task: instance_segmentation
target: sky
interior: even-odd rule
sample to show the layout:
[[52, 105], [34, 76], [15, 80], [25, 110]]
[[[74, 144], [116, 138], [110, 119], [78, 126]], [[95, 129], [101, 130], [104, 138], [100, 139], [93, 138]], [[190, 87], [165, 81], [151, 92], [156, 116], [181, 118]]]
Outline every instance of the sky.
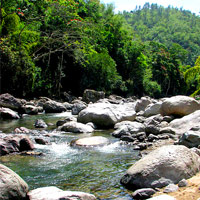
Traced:
[[130, 11], [135, 9], [136, 5], [139, 6], [140, 4], [143, 8], [143, 5], [147, 2], [151, 3], [149, 4], [156, 3], [165, 7], [167, 7], [170, 5], [176, 8], [176, 7], [179, 8], [183, 7], [184, 10], [189, 10], [193, 13], [196, 13], [196, 15], [199, 15], [200, 9], [200, 0], [100, 0], [101, 2], [106, 4], [109, 3], [113, 3], [115, 7], [115, 12], [126, 10], [126, 11]]

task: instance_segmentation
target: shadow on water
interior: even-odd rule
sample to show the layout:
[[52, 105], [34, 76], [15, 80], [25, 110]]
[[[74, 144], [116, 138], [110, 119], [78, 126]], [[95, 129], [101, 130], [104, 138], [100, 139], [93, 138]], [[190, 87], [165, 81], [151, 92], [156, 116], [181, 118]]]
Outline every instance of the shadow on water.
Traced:
[[[45, 154], [39, 157], [16, 155], [12, 155], [0, 157], [0, 162], [9, 167], [21, 176], [29, 185], [30, 189], [47, 186], [56, 186], [64, 190], [68, 190], [88, 192], [93, 194], [100, 199], [107, 200], [115, 199], [128, 200], [132, 199], [128, 193], [128, 191], [120, 185], [120, 179], [128, 168], [138, 159], [138, 152], [133, 150], [129, 146], [121, 145], [118, 140], [110, 136], [111, 129], [110, 131], [99, 131], [92, 134], [78, 134], [66, 133], [54, 138], [50, 145], [40, 145], [36, 144], [36, 151], [42, 152]], [[22, 119], [14, 121], [1, 121], [0, 125], [2, 132], [11, 132], [17, 127], [22, 126], [33, 129], [33, 124], [36, 119], [41, 118], [47, 123], [54, 123], [65, 116], [63, 114], [57, 115], [28, 116]], [[106, 137], [110, 140], [110, 144], [105, 146], [93, 148], [76, 148], [69, 145], [70, 142], [75, 139], [87, 136], [93, 136], [96, 135], [100, 135]]]

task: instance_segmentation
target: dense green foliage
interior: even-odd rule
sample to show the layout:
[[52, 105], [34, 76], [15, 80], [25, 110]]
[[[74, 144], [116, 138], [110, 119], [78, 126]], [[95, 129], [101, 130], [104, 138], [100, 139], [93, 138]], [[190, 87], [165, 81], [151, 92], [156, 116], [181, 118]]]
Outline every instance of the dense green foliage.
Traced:
[[195, 15], [188, 11], [181, 9], [169, 7], [165, 8], [156, 4], [152, 4], [146, 3], [143, 8], [137, 7], [133, 11], [129, 12], [124, 12], [123, 14], [128, 22], [133, 28], [135, 32], [141, 37], [142, 41], [154, 41], [159, 42], [163, 44], [168, 48], [175, 43], [179, 44], [187, 51], [187, 55], [184, 61], [184, 65], [185, 64], [193, 65], [196, 59], [200, 54], [200, 34], [199, 36], [200, 28], [200, 17]]
[[76, 95], [81, 95], [85, 88], [105, 91], [107, 94], [114, 93], [121, 95], [138, 95], [136, 96], [148, 95], [155, 97], [167, 96], [179, 94], [193, 93], [198, 90], [200, 85], [199, 76], [200, 72], [198, 68], [199, 64], [193, 64], [200, 54], [199, 39], [200, 18], [187, 11], [180, 10], [172, 8], [165, 8], [154, 5], [145, 4], [144, 8], [128, 13], [127, 12], [115, 14], [113, 6], [101, 4], [99, 0], [0, 0], [0, 63], [1, 93], [9, 92], [17, 96], [34, 96], [45, 95], [50, 96], [55, 95], [59, 97], [63, 91], [70, 91]]

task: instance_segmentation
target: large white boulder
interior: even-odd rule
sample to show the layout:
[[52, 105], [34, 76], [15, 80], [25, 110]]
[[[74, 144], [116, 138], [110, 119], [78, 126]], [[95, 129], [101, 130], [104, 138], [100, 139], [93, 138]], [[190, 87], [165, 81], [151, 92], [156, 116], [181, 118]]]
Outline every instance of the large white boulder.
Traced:
[[199, 110], [195, 111], [195, 112], [185, 116], [179, 119], [176, 119], [172, 121], [169, 123], [169, 127], [173, 129], [177, 135], [181, 135], [186, 132], [190, 130], [192, 128], [197, 126], [200, 122], [200, 110]]
[[0, 165], [0, 199], [3, 200], [18, 200], [25, 199], [27, 195], [28, 190], [28, 186], [26, 182], [18, 175], [13, 171], [5, 166], [1, 164]]
[[85, 109], [80, 112], [77, 120], [82, 123], [84, 123], [93, 122], [97, 127], [104, 128], [109, 128], [114, 127], [115, 124], [122, 121], [129, 120], [127, 121], [132, 121], [136, 118], [136, 114], [134, 108], [134, 104], [132, 103], [119, 104], [101, 103], [96, 103], [94, 104], [89, 104], [89, 106]]
[[180, 180], [189, 178], [195, 175], [199, 171], [200, 167], [200, 159], [198, 155], [186, 147], [181, 145], [168, 145], [159, 148], [153, 151], [143, 158], [135, 163], [134, 165], [127, 170], [126, 174], [122, 177], [121, 182], [124, 186], [132, 190], [135, 190], [141, 188], [160, 188], [165, 186], [171, 183], [177, 184]]
[[197, 101], [193, 98], [186, 96], [185, 96], [180, 95], [169, 98], [166, 98], [164, 102], [162, 103], [161, 108], [160, 110], [162, 115], [173, 115], [184, 116], [192, 113], [200, 109], [200, 105], [198, 101]]

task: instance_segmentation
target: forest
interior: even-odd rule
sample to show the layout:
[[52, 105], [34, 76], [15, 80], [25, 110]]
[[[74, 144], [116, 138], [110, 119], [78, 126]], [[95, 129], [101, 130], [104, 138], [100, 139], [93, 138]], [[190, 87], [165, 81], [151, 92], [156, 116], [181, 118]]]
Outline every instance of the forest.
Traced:
[[147, 3], [142, 7], [133, 8], [132, 12], [115, 13], [113, 4], [106, 5], [97, 0], [0, 0], [0, 93], [10, 93], [18, 97], [31, 97], [46, 96], [60, 98], [65, 91], [77, 96], [82, 94], [85, 89], [92, 89], [105, 91], [107, 95], [114, 94], [125, 96], [142, 96], [147, 95], [156, 98], [181, 94], [196, 96], [200, 93], [200, 17], [186, 10], [171, 7], [165, 8], [156, 4]]

